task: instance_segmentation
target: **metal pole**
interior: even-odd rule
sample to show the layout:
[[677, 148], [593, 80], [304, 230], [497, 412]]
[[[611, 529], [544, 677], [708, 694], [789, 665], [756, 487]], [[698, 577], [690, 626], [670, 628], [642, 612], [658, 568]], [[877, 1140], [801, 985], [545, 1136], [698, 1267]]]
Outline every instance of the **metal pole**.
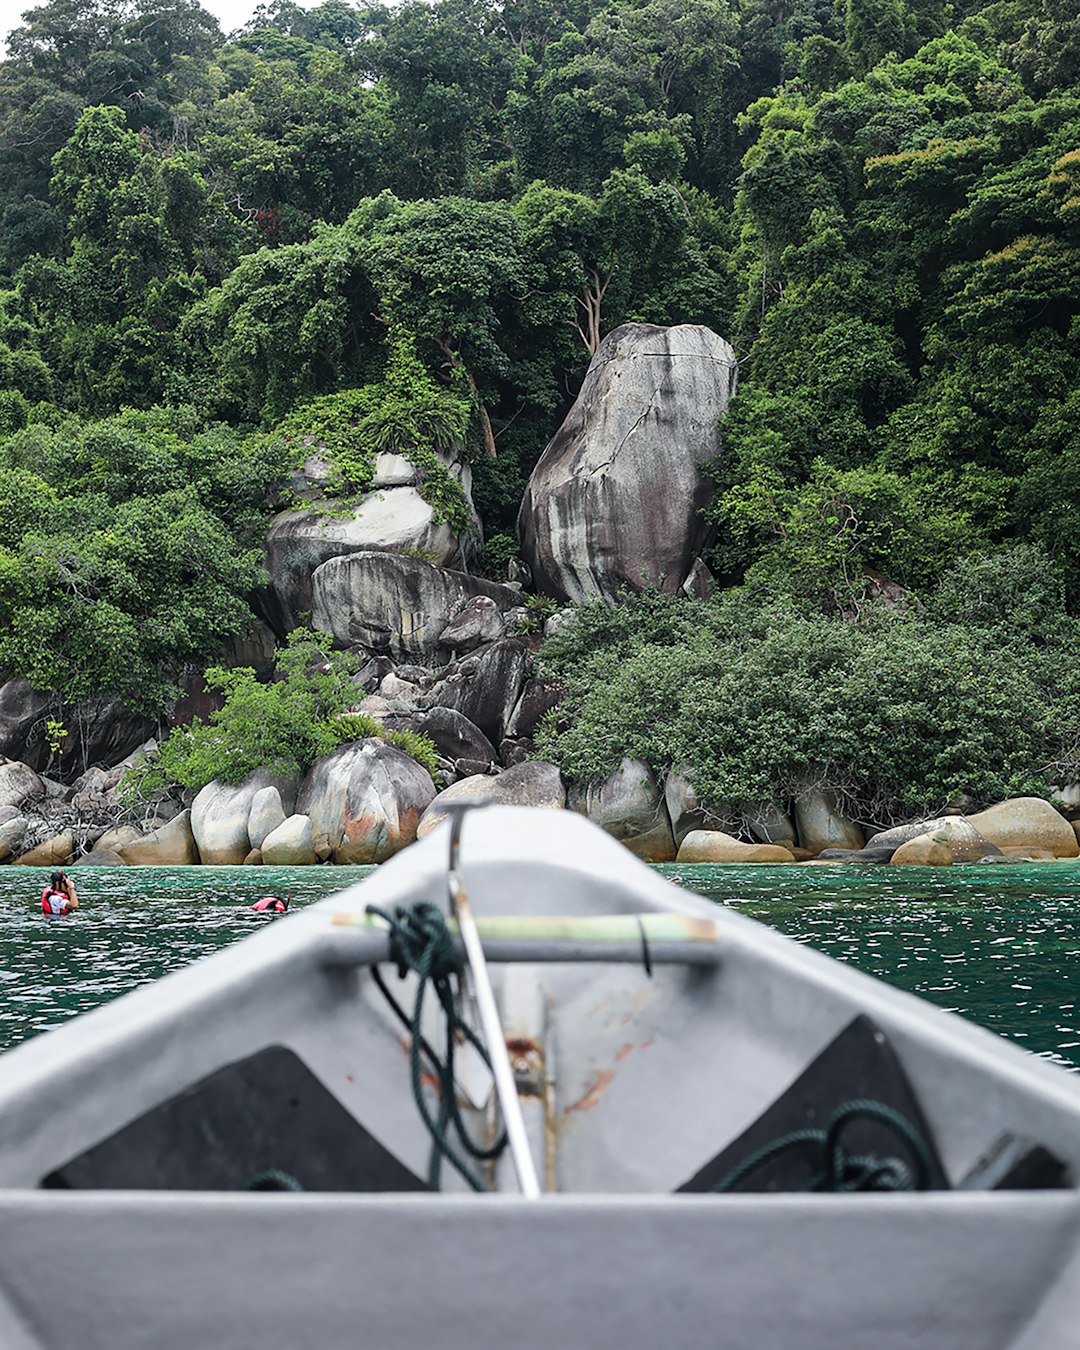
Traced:
[[541, 1193], [538, 1177], [529, 1144], [517, 1089], [506, 1048], [505, 1038], [475, 920], [459, 868], [460, 839], [464, 815], [474, 804], [462, 802], [449, 805], [451, 824], [449, 863], [449, 892], [451, 909], [456, 918], [473, 980], [477, 1006], [511, 1153], [522, 1194], [527, 1199], [538, 1199]]

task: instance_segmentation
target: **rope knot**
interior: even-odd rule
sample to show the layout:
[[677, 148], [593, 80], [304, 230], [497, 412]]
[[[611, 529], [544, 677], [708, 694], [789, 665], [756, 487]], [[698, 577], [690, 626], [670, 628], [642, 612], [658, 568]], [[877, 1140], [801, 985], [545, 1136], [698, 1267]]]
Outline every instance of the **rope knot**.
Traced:
[[448, 979], [459, 968], [453, 940], [442, 911], [430, 901], [420, 901], [412, 906], [396, 905], [392, 916], [372, 906], [367, 910], [386, 919], [390, 926], [390, 959], [395, 965], [400, 979], [412, 970], [436, 982]]

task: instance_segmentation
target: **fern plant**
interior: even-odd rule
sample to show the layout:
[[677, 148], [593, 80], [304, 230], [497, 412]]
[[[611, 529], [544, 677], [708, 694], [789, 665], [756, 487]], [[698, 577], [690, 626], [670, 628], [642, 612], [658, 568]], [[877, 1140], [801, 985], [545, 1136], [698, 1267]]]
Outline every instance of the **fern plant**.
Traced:
[[388, 730], [373, 718], [363, 713], [348, 712], [339, 714], [329, 720], [328, 727], [336, 745], [367, 739], [378, 739], [404, 752], [433, 776], [438, 768], [438, 758], [435, 745], [427, 735], [405, 730]]

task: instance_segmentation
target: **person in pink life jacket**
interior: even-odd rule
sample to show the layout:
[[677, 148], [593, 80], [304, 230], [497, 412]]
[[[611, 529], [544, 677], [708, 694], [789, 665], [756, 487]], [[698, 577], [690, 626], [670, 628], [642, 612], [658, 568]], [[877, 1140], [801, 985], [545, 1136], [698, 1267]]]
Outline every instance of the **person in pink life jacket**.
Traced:
[[43, 891], [41, 903], [43, 914], [50, 916], [59, 916], [71, 913], [78, 909], [78, 900], [74, 885], [63, 870], [52, 872], [49, 882]]
[[284, 900], [277, 897], [269, 896], [260, 899], [250, 906], [251, 910], [261, 913], [282, 913], [287, 910], [290, 897], [286, 897]]

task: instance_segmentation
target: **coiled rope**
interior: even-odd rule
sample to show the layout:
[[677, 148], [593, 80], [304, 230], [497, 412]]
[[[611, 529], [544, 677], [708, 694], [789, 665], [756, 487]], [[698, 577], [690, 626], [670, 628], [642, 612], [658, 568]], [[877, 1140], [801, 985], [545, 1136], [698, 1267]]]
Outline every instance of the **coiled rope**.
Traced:
[[[802, 1149], [818, 1153], [819, 1168], [802, 1189], [819, 1192], [892, 1191], [924, 1190], [928, 1188], [932, 1165], [929, 1151], [923, 1138], [905, 1117], [884, 1103], [868, 1099], [856, 1099], [843, 1104], [832, 1114], [824, 1130], [806, 1129], [792, 1132], [757, 1149], [711, 1189], [716, 1192], [730, 1192], [769, 1162], [783, 1154]], [[860, 1118], [874, 1120], [890, 1129], [907, 1147], [915, 1166], [915, 1171], [900, 1157], [847, 1154], [841, 1138], [851, 1122]]]
[[[486, 1189], [468, 1160], [488, 1161], [500, 1156], [508, 1141], [504, 1130], [492, 1146], [484, 1149], [470, 1137], [460, 1113], [455, 1090], [454, 1053], [459, 1033], [476, 1049], [490, 1069], [491, 1062], [486, 1046], [456, 1010], [460, 984], [454, 941], [441, 911], [431, 902], [420, 901], [410, 906], [396, 906], [392, 914], [372, 905], [365, 911], [384, 919], [390, 929], [390, 959], [396, 964], [399, 978], [411, 971], [417, 975], [416, 996], [411, 1014], [405, 1013], [374, 966], [372, 975], [396, 1015], [410, 1031], [410, 1071], [414, 1100], [434, 1143], [428, 1181], [438, 1190], [444, 1157], [476, 1192]], [[441, 1057], [423, 1037], [420, 1030], [424, 1001], [429, 986], [433, 989], [443, 1011], [446, 1028], [445, 1050]], [[435, 1078], [440, 1100], [438, 1114], [432, 1116], [423, 1090], [423, 1057], [427, 1058]]]

